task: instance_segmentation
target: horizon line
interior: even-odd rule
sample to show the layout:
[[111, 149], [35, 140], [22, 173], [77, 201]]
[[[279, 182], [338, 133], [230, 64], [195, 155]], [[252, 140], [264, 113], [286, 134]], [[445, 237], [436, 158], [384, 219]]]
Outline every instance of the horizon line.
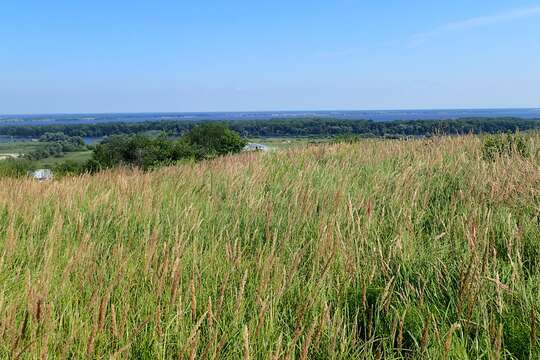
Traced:
[[127, 111], [99, 112], [61, 112], [39, 113], [14, 113], [0, 114], [0, 118], [10, 116], [49, 116], [82, 115], [124, 115], [177, 114], [212, 114], [231, 113], [235, 114], [256, 113], [260, 114], [269, 113], [284, 113], [289, 112], [293, 113], [308, 112], [384, 112], [407, 111], [471, 111], [494, 110], [535, 110], [540, 111], [540, 106], [527, 106], [523, 107], [457, 107], [411, 108], [384, 108], [362, 109], [323, 109], [283, 110], [235, 110], [229, 111], [225, 110], [197, 111], [137, 111], [133, 112]]

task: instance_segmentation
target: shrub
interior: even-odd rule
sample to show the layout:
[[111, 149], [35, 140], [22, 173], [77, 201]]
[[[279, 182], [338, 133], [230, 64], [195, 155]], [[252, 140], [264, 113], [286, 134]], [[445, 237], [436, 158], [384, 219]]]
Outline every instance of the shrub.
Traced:
[[53, 173], [57, 176], [67, 176], [80, 175], [89, 172], [86, 165], [74, 161], [68, 160], [57, 165], [53, 167]]
[[177, 160], [173, 142], [164, 136], [153, 138], [142, 135], [118, 135], [107, 138], [95, 147], [93, 157], [93, 162], [97, 163], [101, 168], [109, 168], [117, 166], [133, 166], [147, 169], [157, 165]]
[[246, 145], [248, 142], [237, 133], [231, 130], [224, 125], [219, 123], [208, 123], [197, 126], [194, 128], [184, 136], [185, 141], [194, 148], [196, 157], [200, 159], [205, 158], [210, 158], [222, 155], [237, 153], [241, 151]]
[[107, 138], [95, 146], [92, 161], [88, 163], [89, 171], [95, 171], [104, 168], [111, 168], [117, 166], [131, 166], [145, 169], [149, 169], [159, 166], [173, 164], [183, 159], [207, 159], [222, 155], [240, 152], [247, 143], [238, 134], [219, 124], [204, 124], [196, 127], [179, 139], [171, 140], [163, 134], [156, 137], [144, 135], [116, 135]]
[[50, 157], [62, 157], [65, 153], [84, 150], [86, 147], [82, 138], [75, 136], [69, 136], [62, 133], [46, 133], [39, 138], [39, 142], [44, 143], [44, 146], [25, 155], [25, 158], [32, 160], [39, 160]]
[[0, 161], [0, 177], [21, 177], [26, 176], [29, 171], [33, 169], [30, 161], [25, 159], [8, 159]]
[[351, 144], [359, 142], [362, 138], [358, 135], [352, 134], [348, 133], [350, 134], [345, 134], [337, 136], [336, 137], [332, 139], [331, 143], [336, 144]]
[[519, 133], [512, 134], [513, 133], [490, 135], [483, 140], [482, 151], [484, 159], [491, 160], [501, 156], [509, 156], [518, 155], [522, 157], [528, 157], [530, 153], [529, 145], [526, 139]]

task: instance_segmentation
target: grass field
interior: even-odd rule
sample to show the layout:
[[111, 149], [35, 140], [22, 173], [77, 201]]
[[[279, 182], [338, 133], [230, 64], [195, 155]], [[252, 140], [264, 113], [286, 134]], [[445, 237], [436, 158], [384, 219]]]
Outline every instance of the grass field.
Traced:
[[533, 156], [529, 158], [506, 157], [487, 162], [482, 159], [480, 139], [473, 136], [409, 141], [364, 140], [356, 144], [299, 146], [275, 152], [246, 154], [146, 173], [133, 170], [119, 170], [39, 184], [27, 179], [0, 179], [0, 358], [104, 358], [159, 359], [185, 358], [264, 359], [394, 359], [405, 358], [460, 359], [539, 358], [537, 341], [540, 304], [540, 135], [530, 136]]
[[[10, 158], [18, 158], [25, 154], [31, 153], [33, 151], [37, 150], [41, 147], [46, 147], [48, 143], [32, 141], [17, 141], [13, 142], [8, 142], [0, 143], [0, 161]], [[33, 168], [53, 168], [58, 165], [67, 161], [81, 164], [90, 159], [92, 155], [92, 151], [86, 150], [82, 151], [68, 152], [59, 157], [50, 157], [38, 160], [34, 160], [31, 162]]]
[[78, 151], [74, 152], [65, 153], [62, 157], [51, 157], [35, 161], [37, 167], [49, 168], [68, 161], [75, 162], [80, 164], [85, 162], [92, 157], [92, 151]]
[[0, 155], [5, 154], [25, 154], [31, 152], [47, 145], [44, 143], [29, 141], [18, 141], [16, 142], [8, 142], [0, 143]]
[[305, 137], [265, 137], [263, 138], [250, 138], [249, 140], [250, 142], [263, 144], [267, 146], [271, 149], [277, 150], [286, 149], [298, 146], [304, 146], [310, 144], [329, 142], [332, 139], [328, 138], [323, 138], [311, 137], [313, 138]]

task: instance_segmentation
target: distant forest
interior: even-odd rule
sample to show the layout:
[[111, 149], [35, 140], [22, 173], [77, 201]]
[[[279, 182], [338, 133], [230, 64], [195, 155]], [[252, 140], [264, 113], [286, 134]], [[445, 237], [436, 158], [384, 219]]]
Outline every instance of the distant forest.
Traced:
[[[475, 133], [497, 133], [510, 131], [540, 129], [540, 119], [532, 120], [517, 118], [463, 118], [455, 120], [415, 120], [382, 122], [367, 120], [339, 120], [316, 118], [307, 119], [249, 120], [218, 121], [245, 137], [300, 137], [321, 137], [353, 134], [365, 137], [398, 137], [411, 136], [416, 137], [438, 135], [451, 135]], [[172, 136], [180, 136], [203, 122], [181, 121], [149, 121], [147, 122], [118, 122], [91, 124], [71, 124], [20, 126], [0, 126], [0, 135], [37, 138], [47, 133], [63, 133], [69, 136], [92, 137], [99, 137], [122, 134], [135, 134], [156, 131], [160, 131]]]

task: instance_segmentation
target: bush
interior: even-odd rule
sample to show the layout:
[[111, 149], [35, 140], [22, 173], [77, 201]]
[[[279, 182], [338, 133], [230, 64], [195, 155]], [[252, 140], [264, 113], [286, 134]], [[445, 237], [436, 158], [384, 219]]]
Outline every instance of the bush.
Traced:
[[231, 130], [224, 125], [219, 123], [208, 123], [197, 126], [185, 135], [184, 139], [188, 144], [192, 146], [195, 152], [195, 156], [200, 159], [207, 158], [236, 153], [240, 152], [246, 146], [247, 142], [245, 139], [241, 138], [239, 134]]
[[89, 171], [96, 171], [100, 169], [118, 166], [131, 166], [145, 169], [149, 169], [160, 166], [173, 164], [183, 159], [207, 159], [222, 155], [240, 152], [247, 143], [238, 134], [221, 125], [213, 124], [205, 124], [194, 128], [187, 134], [177, 140], [171, 140], [163, 134], [157, 137], [152, 137], [145, 135], [118, 135], [107, 138], [95, 146], [93, 158], [87, 165]]
[[73, 161], [68, 160], [57, 165], [52, 168], [55, 177], [60, 176], [69, 176], [80, 175], [89, 172], [86, 165]]
[[492, 135], [486, 137], [483, 142], [482, 151], [484, 159], [489, 160], [493, 160], [498, 157], [518, 155], [522, 157], [530, 157], [530, 149], [527, 140], [519, 133], [512, 134], [511, 132], [506, 134]]
[[25, 159], [8, 159], [0, 161], [0, 177], [22, 177], [27, 175], [29, 171], [33, 170], [31, 162]]
[[132, 166], [147, 169], [157, 165], [168, 163], [175, 161], [177, 156], [173, 142], [164, 136], [160, 136], [156, 138], [140, 135], [123, 136], [120, 135], [107, 138], [95, 147], [93, 157], [92, 168], [109, 168], [117, 166]]
[[32, 160], [39, 160], [50, 157], [62, 157], [65, 153], [84, 150], [86, 147], [82, 138], [77, 136], [69, 136], [62, 133], [46, 133], [40, 137], [39, 142], [44, 143], [44, 146], [25, 155], [25, 158]]
[[333, 144], [353, 144], [358, 142], [362, 140], [362, 139], [363, 138], [358, 135], [352, 134], [343, 134], [345, 135], [340, 135], [333, 138], [331, 142]]

